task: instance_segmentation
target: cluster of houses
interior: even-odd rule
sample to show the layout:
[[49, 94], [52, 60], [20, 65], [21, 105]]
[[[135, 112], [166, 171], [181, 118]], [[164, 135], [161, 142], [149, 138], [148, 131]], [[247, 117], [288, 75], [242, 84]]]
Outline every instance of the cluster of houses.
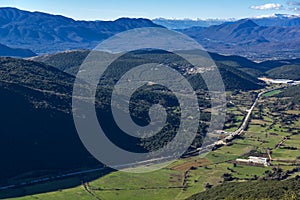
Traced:
[[251, 164], [262, 165], [266, 166], [270, 166], [270, 163], [268, 158], [261, 157], [249, 156], [248, 159], [236, 159], [236, 162], [240, 163]]

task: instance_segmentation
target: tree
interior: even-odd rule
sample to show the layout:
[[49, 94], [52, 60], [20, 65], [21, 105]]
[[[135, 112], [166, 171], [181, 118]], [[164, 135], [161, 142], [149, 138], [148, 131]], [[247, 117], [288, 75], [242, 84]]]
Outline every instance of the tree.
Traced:
[[224, 173], [222, 177], [224, 180], [224, 182], [228, 181], [232, 181], [233, 180], [232, 175], [228, 173]]
[[205, 189], [207, 190], [212, 188], [213, 185], [212, 185], [208, 183], [205, 184]]

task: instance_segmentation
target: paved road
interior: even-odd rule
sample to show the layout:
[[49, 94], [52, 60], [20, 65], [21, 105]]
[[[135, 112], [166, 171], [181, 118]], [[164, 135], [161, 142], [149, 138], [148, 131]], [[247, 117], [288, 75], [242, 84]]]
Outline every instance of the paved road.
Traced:
[[271, 89], [264, 91], [260, 92], [257, 96], [254, 102], [249, 110], [247, 110], [247, 114], [245, 118], [244, 119], [244, 120], [239, 129], [232, 133], [227, 137], [234, 137], [238, 135], [240, 135], [244, 132], [248, 125], [251, 118], [251, 115], [254, 109], [258, 103], [259, 100], [261, 96], [262, 96], [267, 93], [272, 91], [282, 89], [286, 87], [282, 87], [282, 88]]
[[226, 140], [227, 141], [233, 140], [236, 136], [240, 135], [244, 132], [248, 125], [251, 118], [251, 115], [255, 107], [256, 107], [261, 96], [267, 93], [272, 91], [281, 89], [286, 88], [286, 87], [287, 86], [279, 88], [271, 89], [264, 91], [260, 92], [257, 96], [254, 102], [249, 110], [247, 110], [247, 113], [241, 125], [237, 130], [233, 132], [229, 135], [223, 139], [213, 143], [213, 144], [205, 146], [205, 147], [198, 148], [196, 151], [192, 152], [188, 155], [194, 155], [197, 153], [201, 153], [206, 152], [216, 146], [221, 144], [226, 144]]

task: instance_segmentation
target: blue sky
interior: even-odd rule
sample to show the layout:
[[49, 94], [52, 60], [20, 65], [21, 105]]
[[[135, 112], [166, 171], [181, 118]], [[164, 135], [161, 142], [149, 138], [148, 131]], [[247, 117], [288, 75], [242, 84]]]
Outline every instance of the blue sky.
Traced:
[[212, 18], [241, 18], [279, 13], [296, 14], [300, 11], [300, 0], [296, 1], [278, 0], [84, 0], [86, 1], [78, 0], [38, 0], [0, 0], [1, 7], [9, 6], [32, 11], [40, 11], [55, 14], [59, 14], [76, 19], [87, 20], [112, 20], [121, 17], [143, 17], [152, 19], [160, 17], [169, 18], [177, 18], [181, 19], [186, 18], [190, 18], [194, 19], [199, 18], [203, 19]]

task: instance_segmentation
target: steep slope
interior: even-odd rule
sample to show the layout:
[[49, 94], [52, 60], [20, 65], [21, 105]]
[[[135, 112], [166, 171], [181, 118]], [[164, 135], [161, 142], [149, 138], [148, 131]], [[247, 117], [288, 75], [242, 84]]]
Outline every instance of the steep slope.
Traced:
[[74, 77], [49, 66], [43, 64], [19, 59], [5, 58], [0, 58], [0, 75], [1, 79], [0, 84], [1, 97], [0, 101], [1, 113], [0, 119], [1, 123], [0, 132], [0, 148], [3, 153], [2, 157], [0, 177], [0, 185], [5, 184], [8, 179], [20, 174], [34, 171], [40, 175], [57, 173], [89, 166], [94, 166], [99, 163], [94, 160], [82, 145], [75, 129], [71, 113], [71, 96]]
[[0, 43], [14, 47], [29, 48], [35, 52], [40, 53], [63, 51], [68, 49], [93, 48], [99, 42], [117, 33], [131, 29], [145, 27], [159, 27], [148, 19], [135, 19], [123, 18], [113, 21], [76, 21], [72, 19], [61, 16], [54, 15], [38, 12], [31, 12], [19, 10], [15, 8], [0, 8]]
[[247, 91], [249, 90], [260, 89], [264, 86], [263, 82], [260, 81], [255, 77], [234, 67], [232, 67], [218, 62], [216, 63], [218, 67], [224, 83], [226, 90], [230, 91], [235, 90], [242, 90]]

